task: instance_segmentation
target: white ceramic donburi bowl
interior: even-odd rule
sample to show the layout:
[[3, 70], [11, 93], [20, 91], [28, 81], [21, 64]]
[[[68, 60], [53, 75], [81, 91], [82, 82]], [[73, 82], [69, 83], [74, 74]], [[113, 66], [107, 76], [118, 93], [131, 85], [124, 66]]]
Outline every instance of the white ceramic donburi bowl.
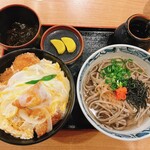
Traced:
[[123, 44], [119, 44], [115, 45], [111, 45], [98, 50], [89, 57], [84, 63], [79, 73], [77, 81], [77, 96], [79, 104], [83, 113], [89, 122], [99, 131], [113, 138], [126, 141], [133, 141], [141, 139], [148, 137], [150, 137], [150, 118], [145, 119], [145, 121], [139, 126], [138, 127], [136, 126], [130, 129], [122, 131], [111, 130], [105, 127], [96, 120], [89, 112], [83, 99], [82, 92], [82, 86], [83, 80], [89, 70], [93, 65], [98, 63], [105, 59], [113, 58], [117, 58], [120, 57], [125, 59], [131, 58], [135, 62], [145, 69], [148, 74], [150, 75], [150, 53], [149, 53], [142, 49], [137, 47]]

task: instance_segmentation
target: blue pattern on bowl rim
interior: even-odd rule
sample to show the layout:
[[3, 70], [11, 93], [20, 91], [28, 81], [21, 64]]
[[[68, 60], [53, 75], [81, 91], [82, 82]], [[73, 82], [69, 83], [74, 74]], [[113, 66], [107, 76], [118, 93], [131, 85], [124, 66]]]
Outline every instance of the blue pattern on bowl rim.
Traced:
[[93, 118], [87, 113], [87, 109], [82, 100], [82, 96], [80, 92], [82, 87], [81, 85], [82, 78], [83, 80], [84, 73], [91, 64], [100, 57], [101, 57], [107, 53], [115, 53], [120, 51], [121, 52], [131, 54], [138, 57], [142, 59], [150, 65], [150, 54], [144, 50], [143, 50], [140, 48], [134, 46], [123, 44], [118, 44], [114, 45], [111, 45], [103, 48], [99, 50], [94, 53], [86, 60], [81, 68], [81, 69], [78, 76], [77, 85], [77, 92], [78, 100], [80, 107], [85, 116], [92, 125], [98, 130], [109, 136], [120, 140], [129, 141], [133, 141], [142, 139], [150, 136], [150, 127], [138, 133], [134, 134], [128, 134], [130, 135], [115, 133], [110, 131], [103, 127], [99, 124], [95, 122]]

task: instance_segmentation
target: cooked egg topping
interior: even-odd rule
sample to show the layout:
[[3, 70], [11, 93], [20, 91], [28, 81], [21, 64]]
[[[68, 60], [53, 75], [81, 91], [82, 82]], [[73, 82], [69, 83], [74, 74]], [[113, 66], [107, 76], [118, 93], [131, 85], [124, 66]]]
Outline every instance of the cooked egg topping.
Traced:
[[[0, 129], [5, 131], [6, 133], [10, 133], [12, 136], [21, 138], [22, 139], [30, 139], [34, 137], [34, 130], [38, 137], [52, 130], [53, 125], [63, 118], [63, 116], [65, 113], [68, 100], [69, 96], [70, 86], [69, 80], [65, 76], [58, 63], [53, 63], [43, 58], [40, 62], [35, 64], [28, 67], [22, 68], [24, 69], [13, 74], [9, 80], [8, 79], [7, 85], [0, 85], [2, 90], [0, 92]], [[51, 79], [39, 80], [50, 75], [56, 75]], [[30, 81], [36, 81], [38, 82], [27, 84]]]

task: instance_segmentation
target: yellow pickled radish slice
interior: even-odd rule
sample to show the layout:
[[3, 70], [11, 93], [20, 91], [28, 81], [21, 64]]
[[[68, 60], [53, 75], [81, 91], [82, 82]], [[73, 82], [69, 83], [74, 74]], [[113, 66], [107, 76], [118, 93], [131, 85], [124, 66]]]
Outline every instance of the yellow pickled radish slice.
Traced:
[[74, 40], [72, 38], [68, 37], [62, 37], [61, 40], [63, 41], [67, 48], [67, 50], [69, 53], [73, 53], [76, 49], [76, 44]]
[[11, 117], [15, 116], [18, 110], [18, 108], [17, 107], [12, 105], [12, 101], [8, 100], [6, 100], [2, 102], [0, 106], [0, 110], [1, 114], [7, 118], [11, 118]]
[[58, 53], [59, 54], [63, 54], [65, 52], [66, 48], [64, 44], [61, 40], [57, 39], [54, 39], [50, 40], [50, 41], [56, 49]]

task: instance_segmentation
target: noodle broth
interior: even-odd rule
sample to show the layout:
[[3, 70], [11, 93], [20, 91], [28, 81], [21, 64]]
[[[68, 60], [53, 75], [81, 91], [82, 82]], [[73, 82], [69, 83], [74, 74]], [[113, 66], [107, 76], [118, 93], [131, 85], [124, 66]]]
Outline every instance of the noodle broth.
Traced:
[[150, 106], [150, 78], [149, 71], [145, 69], [149, 69], [149, 65], [140, 59], [136, 57], [129, 54], [125, 57], [121, 57], [115, 58], [115, 54], [114, 53], [114, 58], [118, 61], [125, 61], [125, 58], [132, 58], [133, 61], [127, 61], [125, 64], [125, 68], [129, 70], [130, 71], [130, 75], [133, 80], [138, 80], [143, 83], [147, 90], [146, 106], [141, 107], [137, 108], [133, 105], [127, 101], [128, 96], [128, 94], [126, 99], [124, 100], [119, 100], [117, 99], [115, 94], [115, 90], [112, 90], [110, 84], [106, 83], [106, 79], [103, 78], [100, 74], [101, 71], [105, 68], [111, 65], [111, 63], [112, 59], [110, 59], [96, 60], [90, 67], [86, 72], [83, 78], [82, 93], [83, 99], [89, 113], [95, 118], [96, 122], [104, 127], [108, 129], [113, 130], [120, 132], [121, 131], [125, 133], [128, 133], [129, 129], [131, 132], [137, 132], [137, 129], [135, 129], [135, 125], [141, 128], [138, 130], [142, 130], [144, 126], [149, 126]]

